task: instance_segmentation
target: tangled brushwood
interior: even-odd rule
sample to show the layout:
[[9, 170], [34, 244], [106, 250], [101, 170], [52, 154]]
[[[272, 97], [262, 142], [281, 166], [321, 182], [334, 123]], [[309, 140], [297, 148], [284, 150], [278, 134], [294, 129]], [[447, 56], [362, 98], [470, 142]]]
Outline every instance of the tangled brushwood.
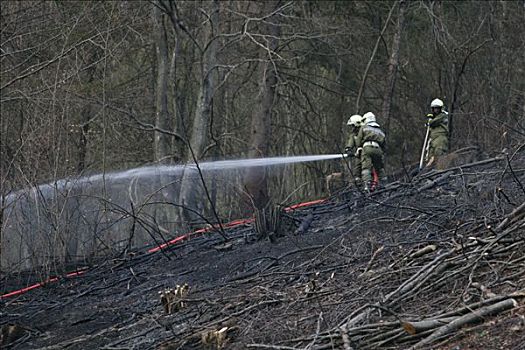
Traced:
[[[370, 286], [392, 286], [392, 281], [396, 281], [392, 290], [375, 302], [359, 306], [347, 318], [338, 329], [334, 328], [311, 336], [299, 341], [297, 345], [303, 345], [309, 341], [315, 344], [340, 345], [345, 349], [375, 349], [394, 344], [413, 349], [419, 349], [426, 345], [442, 340], [465, 325], [484, 321], [486, 318], [518, 307], [518, 300], [525, 297], [525, 289], [517, 281], [525, 275], [524, 256], [525, 203], [523, 203], [494, 227], [483, 220], [469, 223], [470, 229], [460, 231], [460, 224], [454, 232], [455, 238], [438, 250], [434, 244], [397, 259], [375, 272], [371, 269], [366, 275]], [[426, 312], [420, 313], [422, 301], [426, 304]], [[336, 339], [337, 329], [340, 332], [340, 341]]]
[[[525, 151], [519, 151], [441, 170], [430, 171], [411, 178], [402, 176], [371, 195], [365, 195], [351, 188], [336, 193], [324, 203], [286, 214], [297, 224], [271, 240], [257, 240], [260, 229], [247, 224], [226, 230], [228, 241], [213, 233], [188, 240], [153, 254], [139, 254], [94, 266], [80, 278], [71, 279], [3, 301], [1, 322], [24, 329], [23, 335], [17, 338], [6, 336], [1, 341], [24, 348], [74, 348], [247, 349], [495, 349], [521, 349], [525, 341]], [[179, 284], [178, 291], [165, 289]], [[191, 285], [190, 295], [183, 283]]]

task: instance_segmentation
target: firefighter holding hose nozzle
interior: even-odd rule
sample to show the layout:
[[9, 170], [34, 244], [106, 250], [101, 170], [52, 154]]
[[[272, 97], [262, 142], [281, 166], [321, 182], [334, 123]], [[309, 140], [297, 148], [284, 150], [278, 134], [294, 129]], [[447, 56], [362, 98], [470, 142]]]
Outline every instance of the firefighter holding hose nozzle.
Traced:
[[[346, 142], [345, 152], [350, 159], [350, 166], [351, 174], [356, 185], [360, 187], [362, 183], [361, 176], [362, 169], [361, 164], [361, 159], [360, 155], [356, 153], [358, 147], [357, 144], [357, 137], [362, 121], [362, 116], [355, 114], [350, 117], [347, 123], [347, 125], [351, 128], [347, 143]], [[349, 180], [352, 181], [352, 179]]]
[[373, 179], [372, 174], [374, 169], [376, 171], [378, 178], [381, 183], [385, 183], [387, 182], [384, 166], [384, 159], [383, 150], [385, 143], [385, 133], [380, 129], [380, 125], [376, 121], [375, 115], [371, 112], [366, 112], [363, 117], [362, 125], [359, 130], [356, 140], [358, 147], [355, 155], [360, 155], [361, 159], [362, 173], [362, 179], [364, 182], [364, 190], [367, 192], [371, 192], [375, 190], [378, 185]]

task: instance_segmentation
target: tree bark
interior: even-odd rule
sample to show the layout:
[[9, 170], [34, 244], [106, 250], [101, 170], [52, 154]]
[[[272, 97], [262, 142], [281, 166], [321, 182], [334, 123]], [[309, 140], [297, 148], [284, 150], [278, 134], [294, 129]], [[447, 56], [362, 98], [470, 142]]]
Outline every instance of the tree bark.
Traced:
[[[179, 68], [182, 54], [181, 45], [181, 34], [179, 29], [177, 26], [173, 26], [174, 41], [170, 64], [169, 77], [169, 81], [171, 82], [172, 102], [172, 116], [173, 114], [172, 123], [173, 123], [172, 127], [175, 132], [180, 135], [184, 135], [185, 133], [183, 119], [185, 114], [182, 107], [184, 104], [184, 100], [183, 95], [178, 92], [184, 89], [179, 89], [178, 74], [183, 70]], [[184, 158], [184, 152], [186, 145], [183, 139], [175, 138], [172, 145], [172, 158], [174, 162], [181, 162]]]
[[[201, 67], [201, 81], [193, 123], [191, 136], [189, 144], [189, 151], [185, 161], [189, 163], [197, 162], [202, 159], [208, 137], [208, 132], [211, 116], [213, 100], [213, 95], [216, 83], [216, 75], [213, 71], [216, 64], [216, 58], [218, 42], [215, 37], [218, 30], [219, 14], [220, 1], [214, 0], [212, 8], [212, 12], [209, 18], [210, 22], [207, 27], [205, 48], [202, 54]], [[197, 202], [197, 197], [203, 197], [202, 190], [204, 185], [199, 177], [199, 175], [194, 169], [187, 169], [184, 173], [181, 183], [180, 204], [185, 207], [191, 210], [189, 211], [182, 207], [181, 215], [189, 222], [194, 221], [197, 217], [196, 213], [191, 211], [202, 212], [203, 206]]]
[[359, 88], [358, 95], [356, 100], [355, 113], [359, 113], [360, 103], [361, 99], [364, 94], [364, 92], [369, 70], [377, 52], [380, 43], [384, 33], [388, 27], [389, 22], [396, 5], [395, 3], [391, 8], [388, 14], [387, 18], [383, 27], [377, 39], [371, 55], [364, 72], [362, 80]]
[[[156, 59], [156, 67], [155, 106], [155, 126], [159, 129], [169, 131], [173, 131], [174, 125], [172, 116], [170, 115], [168, 107], [168, 82], [170, 70], [170, 65], [168, 43], [168, 35], [165, 24], [165, 16], [159, 7], [154, 4], [153, 9], [154, 35]], [[173, 158], [173, 136], [159, 131], [154, 131], [154, 160], [159, 164], [168, 164], [172, 162]], [[166, 205], [157, 205], [154, 214], [157, 223], [161, 229], [170, 231], [175, 228], [176, 214], [176, 210]], [[172, 183], [176, 180], [171, 176], [165, 174], [161, 174], [158, 179], [157, 185], [160, 190], [160, 202], [176, 202], [176, 192], [175, 187]]]
[[[77, 174], [81, 174], [85, 171], [88, 151], [88, 136], [90, 129], [90, 121], [94, 115], [94, 109], [92, 103], [86, 102], [85, 106], [81, 109], [81, 117], [80, 132], [77, 145], [77, 163], [76, 168]], [[87, 75], [86, 80], [89, 84], [93, 83], [95, 75], [96, 69], [95, 65], [87, 70]], [[92, 54], [94, 62], [96, 59], [96, 55]]]
[[[261, 158], [268, 157], [271, 134], [271, 118], [277, 81], [277, 75], [275, 63], [271, 54], [278, 48], [278, 38], [280, 34], [280, 29], [279, 25], [275, 23], [276, 19], [272, 19], [274, 24], [268, 24], [268, 35], [269, 33], [268, 45], [269, 55], [268, 60], [261, 71], [262, 75], [256, 108], [252, 116], [250, 133], [251, 137], [249, 156], [251, 158]], [[269, 201], [267, 174], [265, 167], [254, 167], [247, 169], [244, 179], [244, 185], [252, 205], [258, 209], [262, 209], [266, 207]], [[267, 13], [274, 10], [277, 2], [266, 2], [264, 6]]]
[[390, 120], [392, 103], [399, 63], [399, 56], [400, 46], [407, 4], [406, 0], [399, 0], [399, 12], [396, 30], [393, 38], [391, 54], [388, 65], [387, 82], [382, 105], [382, 117], [386, 122], [386, 126], [385, 130], [388, 135], [390, 126]]
[[[165, 28], [163, 15], [159, 7], [153, 5], [153, 15], [155, 27], [155, 47], [157, 59], [157, 74], [156, 85], [155, 108], [156, 117], [155, 120], [155, 126], [160, 129], [167, 130], [172, 130], [172, 124], [168, 109], [168, 84], [169, 58], [166, 27]], [[155, 161], [162, 163], [168, 163], [171, 152], [172, 137], [159, 131], [155, 131], [154, 138], [154, 147]]]

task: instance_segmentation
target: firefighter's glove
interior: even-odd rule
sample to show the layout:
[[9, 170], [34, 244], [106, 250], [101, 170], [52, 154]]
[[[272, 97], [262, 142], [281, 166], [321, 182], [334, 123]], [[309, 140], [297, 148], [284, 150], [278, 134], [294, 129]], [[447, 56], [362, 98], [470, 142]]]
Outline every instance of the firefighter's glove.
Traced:
[[347, 156], [351, 157], [355, 156], [354, 155], [352, 151], [352, 148], [350, 147], [345, 147], [344, 151]]
[[426, 127], [429, 127], [433, 118], [433, 114], [427, 114], [427, 120], [425, 124]]
[[362, 147], [360, 147], [356, 150], [355, 155], [355, 157], [360, 157], [360, 156], [362, 152]]

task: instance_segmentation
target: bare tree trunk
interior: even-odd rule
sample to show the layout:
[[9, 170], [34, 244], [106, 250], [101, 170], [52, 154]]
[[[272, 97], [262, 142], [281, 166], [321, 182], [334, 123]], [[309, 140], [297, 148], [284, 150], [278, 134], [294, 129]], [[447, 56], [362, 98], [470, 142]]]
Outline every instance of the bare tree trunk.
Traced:
[[405, 12], [407, 5], [406, 0], [399, 0], [399, 12], [396, 30], [393, 38], [391, 55], [389, 59], [388, 68], [386, 89], [384, 94], [382, 108], [382, 116], [383, 120], [386, 120], [386, 132], [389, 133], [392, 101], [394, 92], [397, 75], [397, 72], [399, 64], [399, 55], [401, 39], [404, 24]]
[[[201, 83], [193, 123], [192, 132], [189, 144], [190, 151], [186, 158], [187, 163], [198, 161], [202, 158], [206, 145], [212, 109], [214, 88], [216, 84], [216, 75], [213, 71], [216, 64], [217, 45], [218, 41], [214, 37], [218, 30], [219, 14], [219, 2], [215, 0], [212, 7], [212, 12], [209, 18], [210, 21], [206, 35], [206, 43], [201, 62]], [[203, 197], [201, 189], [203, 188], [199, 174], [193, 170], [185, 170], [181, 184], [180, 203], [185, 207], [190, 209], [190, 211], [183, 209], [181, 215], [188, 221], [194, 221], [197, 217], [191, 210], [202, 212], [203, 206], [197, 203], [197, 197]]]
[[[169, 131], [173, 131], [173, 123], [168, 108], [169, 54], [167, 32], [165, 24], [165, 17], [160, 8], [154, 5], [153, 8], [153, 14], [155, 46], [156, 57], [157, 63], [156, 67], [157, 71], [155, 102], [155, 126], [159, 129]], [[154, 131], [154, 160], [160, 164], [169, 164], [172, 160], [173, 139], [171, 135], [158, 131]], [[158, 205], [155, 209], [155, 214], [156, 222], [163, 228], [169, 230], [173, 230], [175, 226], [176, 216], [176, 210], [165, 205]], [[172, 183], [176, 179], [164, 174], [159, 177], [158, 182], [162, 202], [172, 202], [176, 201], [176, 192]]]
[[8, 129], [8, 124], [6, 120], [8, 118], [0, 118], [0, 153], [1, 157], [0, 162], [0, 268], [4, 265], [2, 259], [3, 255], [4, 235], [4, 213], [7, 204], [6, 199], [7, 194], [11, 190], [8, 185], [9, 162], [14, 156], [11, 151], [7, 141]]
[[[155, 28], [155, 45], [157, 60], [157, 74], [156, 85], [155, 108], [156, 115], [155, 124], [157, 128], [170, 131], [172, 128], [172, 124], [168, 109], [168, 83], [169, 57], [167, 41], [167, 33], [165, 28], [163, 15], [161, 11], [157, 6], [153, 6], [153, 13]], [[155, 130], [154, 143], [155, 161], [163, 163], [167, 163], [171, 154], [171, 149], [172, 137], [169, 135]]]
[[[85, 171], [88, 151], [88, 135], [91, 128], [90, 122], [94, 117], [94, 111], [93, 104], [87, 100], [81, 111], [80, 133], [77, 145], [77, 150], [78, 158], [76, 168], [78, 174], [82, 174]], [[99, 56], [96, 50], [93, 50], [89, 56], [89, 60], [85, 63], [90, 66], [86, 71], [86, 75], [85, 79], [88, 84], [92, 84], [95, 79], [97, 68], [94, 63], [99, 60]]]
[[[180, 101], [182, 98], [178, 91], [179, 91], [177, 79], [178, 62], [181, 54], [181, 47], [179, 33], [175, 26], [174, 30], [175, 40], [170, 64], [169, 79], [171, 83], [172, 95], [172, 115], [173, 129], [177, 134], [181, 135], [185, 134], [184, 126], [182, 122], [183, 112], [179, 106], [181, 105]], [[185, 144], [183, 140], [176, 138], [173, 142], [172, 149], [173, 155], [172, 160], [179, 163], [183, 158]]]
[[[224, 130], [224, 122], [227, 108], [225, 102], [227, 99], [227, 89], [220, 89], [218, 92], [218, 98], [216, 98], [211, 113], [211, 120], [210, 125], [214, 128], [210, 134], [213, 146], [211, 152], [212, 159], [215, 161], [219, 159], [221, 147], [220, 135]], [[218, 175], [216, 171], [211, 174], [210, 185], [210, 196], [211, 202], [206, 211], [208, 216], [211, 217], [214, 215], [213, 209], [218, 206], [219, 182], [220, 175]], [[226, 78], [224, 72], [218, 72], [218, 81], [221, 82]]]
[[[268, 31], [270, 37], [268, 41], [269, 57], [262, 70], [262, 76], [256, 108], [252, 116], [250, 133], [251, 137], [251, 145], [249, 153], [250, 158], [258, 158], [268, 156], [269, 145], [271, 134], [271, 117], [277, 81], [277, 74], [275, 64], [271, 55], [277, 49], [280, 32], [280, 27], [276, 24], [268, 24]], [[258, 209], [264, 209], [269, 201], [267, 177], [266, 169], [263, 167], [254, 167], [248, 169], [245, 174], [244, 181], [245, 188], [253, 206]], [[274, 2], [265, 2], [266, 12], [274, 10], [277, 4]]]
[[377, 52], [379, 45], [384, 34], [387, 28], [394, 9], [397, 5], [394, 3], [389, 12], [386, 20], [380, 34], [379, 35], [374, 47], [370, 58], [365, 69], [358, 93], [357, 99], [356, 100], [355, 113], [359, 113], [360, 103], [361, 99], [364, 94], [364, 91], [368, 75], [369, 70]]

